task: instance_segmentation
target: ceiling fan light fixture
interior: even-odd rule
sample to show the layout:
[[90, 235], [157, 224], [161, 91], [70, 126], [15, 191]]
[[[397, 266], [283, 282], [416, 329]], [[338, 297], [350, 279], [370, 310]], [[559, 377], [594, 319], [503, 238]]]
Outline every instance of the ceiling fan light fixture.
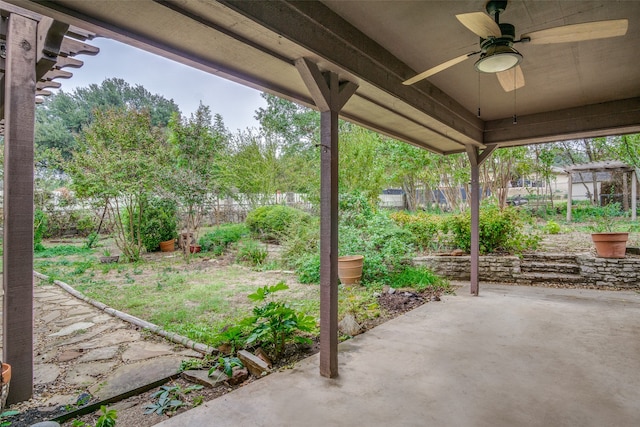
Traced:
[[487, 73], [498, 73], [512, 68], [518, 65], [522, 59], [522, 55], [514, 48], [506, 44], [498, 44], [489, 47], [481, 56], [481, 57], [475, 64], [475, 69], [480, 72]]

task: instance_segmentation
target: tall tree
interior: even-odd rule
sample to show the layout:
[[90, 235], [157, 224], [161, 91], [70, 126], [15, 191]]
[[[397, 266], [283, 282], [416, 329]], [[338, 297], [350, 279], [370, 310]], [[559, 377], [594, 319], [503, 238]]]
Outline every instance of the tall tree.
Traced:
[[36, 110], [36, 125], [35, 140], [37, 150], [56, 148], [64, 158], [69, 159], [76, 146], [75, 136], [79, 134], [82, 128], [90, 124], [94, 118], [95, 111], [100, 111], [117, 109], [122, 110], [148, 111], [152, 126], [166, 126], [172, 114], [180, 110], [173, 100], [168, 100], [160, 95], [153, 94], [140, 85], [132, 86], [122, 79], [112, 78], [103, 81], [100, 85], [92, 84], [87, 87], [76, 88], [70, 93], [61, 91], [46, 98], [43, 104], [39, 105]]
[[145, 201], [160, 179], [160, 170], [157, 165], [164, 163], [167, 150], [161, 134], [152, 126], [149, 114], [130, 110], [96, 110], [94, 122], [82, 131], [78, 140], [79, 149], [74, 152], [71, 159], [66, 165], [66, 170], [73, 179], [72, 187], [78, 197], [88, 199], [106, 205], [115, 229], [114, 237], [118, 247], [122, 252], [123, 258], [129, 261], [139, 260], [143, 246], [140, 229], [145, 206]]
[[221, 157], [224, 153], [228, 144], [228, 133], [221, 118], [218, 114], [214, 125], [210, 108], [200, 103], [198, 109], [188, 118], [184, 118], [175, 113], [168, 124], [168, 139], [171, 145], [172, 160], [166, 169], [167, 173], [162, 183], [166, 194], [174, 198], [184, 210], [184, 221], [183, 226], [184, 232], [193, 235], [193, 239], [197, 241], [197, 234], [202, 220], [212, 200], [219, 195], [226, 192], [227, 185], [223, 178]]

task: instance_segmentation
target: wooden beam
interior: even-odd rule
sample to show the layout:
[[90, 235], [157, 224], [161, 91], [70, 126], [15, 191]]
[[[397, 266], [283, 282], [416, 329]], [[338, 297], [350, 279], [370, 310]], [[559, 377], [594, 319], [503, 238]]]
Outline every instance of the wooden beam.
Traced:
[[471, 228], [470, 232], [471, 236], [470, 261], [470, 293], [476, 296], [479, 294], [479, 219], [480, 189], [479, 178], [480, 156], [478, 148], [473, 146], [467, 146], [467, 152], [471, 168], [471, 181], [469, 199], [471, 215]]
[[637, 175], [635, 171], [631, 171], [631, 207], [632, 211], [631, 218], [632, 222], [637, 220]]
[[320, 279], [320, 375], [331, 378], [338, 376], [338, 220], [338, 117], [340, 110], [357, 89], [357, 85], [351, 82], [340, 82], [337, 73], [321, 72], [317, 65], [307, 59], [302, 58], [295, 61], [296, 66], [321, 112], [321, 234], [320, 250], [321, 256]]
[[42, 17], [37, 28], [37, 45], [36, 68], [36, 78], [38, 80], [54, 66], [57, 60], [63, 38], [70, 25], [55, 21], [51, 18], [47, 17]]
[[567, 208], [566, 221], [571, 223], [572, 219], [572, 187], [573, 185], [572, 174], [570, 171], [568, 174], [568, 181], [567, 202]]
[[552, 142], [563, 140], [624, 134], [640, 132], [640, 97], [622, 100], [596, 104], [550, 112], [522, 116], [518, 115], [518, 122], [515, 126], [511, 118], [485, 122], [484, 144], [499, 144], [503, 147], [517, 145]]
[[427, 114], [437, 122], [451, 129], [450, 138], [456, 141], [482, 141], [483, 121], [433, 84], [427, 81], [411, 86], [404, 86], [402, 82], [417, 73], [352, 25], [320, 2], [273, 1], [267, 2], [251, 2], [231, 0], [221, 0], [222, 4], [299, 45], [385, 92], [392, 94], [414, 108]]
[[4, 288], [3, 323], [3, 360], [11, 364], [13, 372], [8, 402], [13, 403], [31, 398], [33, 389], [33, 234], [34, 134], [35, 114], [34, 97], [36, 86], [37, 22], [19, 15], [11, 14], [9, 18], [4, 99], [5, 103], [4, 222], [3, 284]]

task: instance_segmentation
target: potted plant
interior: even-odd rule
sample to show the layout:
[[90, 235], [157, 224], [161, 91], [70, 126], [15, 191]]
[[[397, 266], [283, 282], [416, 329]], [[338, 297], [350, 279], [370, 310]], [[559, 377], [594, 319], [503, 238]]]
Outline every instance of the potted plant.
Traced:
[[603, 209], [602, 214], [598, 219], [595, 226], [591, 227], [593, 231], [591, 236], [596, 248], [597, 256], [604, 258], [624, 258], [626, 254], [626, 245], [629, 233], [625, 231], [619, 231], [615, 217], [620, 214], [619, 204], [607, 204]]
[[141, 234], [143, 244], [148, 252], [154, 251], [159, 248], [163, 252], [172, 252], [175, 248], [175, 240], [177, 236], [177, 207], [175, 202], [169, 199], [157, 197], [151, 197], [144, 208], [142, 217]]
[[100, 262], [105, 264], [110, 263], [117, 263], [119, 259], [119, 255], [112, 255], [109, 249], [105, 248], [103, 251], [103, 255], [100, 258]]

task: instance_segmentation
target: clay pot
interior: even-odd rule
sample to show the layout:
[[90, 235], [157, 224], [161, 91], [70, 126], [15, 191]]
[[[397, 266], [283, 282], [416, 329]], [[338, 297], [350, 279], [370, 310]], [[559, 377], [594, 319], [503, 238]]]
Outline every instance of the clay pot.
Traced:
[[9, 386], [11, 378], [11, 365], [6, 363], [2, 363], [2, 371], [0, 385], [0, 413], [5, 406], [7, 397], [9, 392]]
[[342, 284], [349, 285], [359, 284], [361, 280], [364, 256], [360, 255], [353, 255], [349, 256], [343, 256], [338, 258], [338, 275]]
[[173, 252], [175, 249], [175, 239], [171, 239], [166, 241], [160, 242], [160, 248], [161, 252]]
[[626, 250], [626, 243], [628, 239], [628, 233], [624, 232], [606, 232], [604, 233], [593, 233], [591, 236], [596, 248], [596, 250], [598, 257], [607, 258], [625, 258]]
[[190, 245], [189, 250], [190, 248], [190, 253], [196, 253], [201, 252], [201, 245]]

